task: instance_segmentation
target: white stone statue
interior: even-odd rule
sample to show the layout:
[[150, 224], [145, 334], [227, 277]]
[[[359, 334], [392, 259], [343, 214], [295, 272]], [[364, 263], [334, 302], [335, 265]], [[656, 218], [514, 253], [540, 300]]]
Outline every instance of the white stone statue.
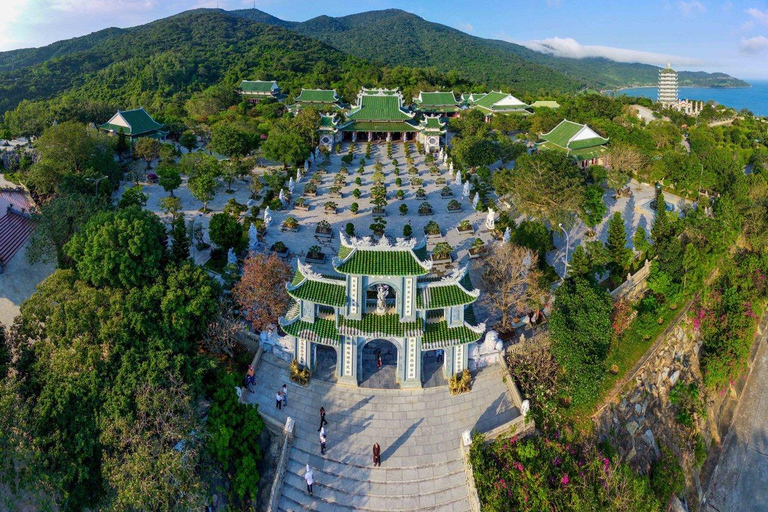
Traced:
[[441, 160], [444, 158], [444, 153], [443, 148], [440, 148], [439, 152], [438, 153], [438, 159]]
[[487, 217], [485, 223], [486, 228], [490, 231], [493, 231], [495, 228], [495, 213], [492, 207], [489, 207]]
[[267, 206], [264, 211], [263, 219], [266, 227], [267, 227], [271, 224], [272, 218], [270, 212], [269, 206]]
[[[476, 210], [479, 202], [479, 193], [476, 193], [474, 196], [472, 203], [473, 208]], [[467, 182], [468, 184], [468, 181]]]
[[252, 222], [248, 232], [249, 244], [249, 251], [255, 252], [258, 247], [259, 243], [258, 238], [258, 231], [255, 225]]
[[304, 166], [305, 173], [306, 172], [308, 172], [310, 165], [309, 160], [306, 160]]
[[454, 172], [454, 168], [453, 163], [451, 160], [449, 167], [449, 171], [452, 173]]
[[235, 265], [237, 262], [237, 257], [233, 249], [234, 248], [229, 248], [228, 252], [227, 253], [227, 264], [230, 265]]
[[528, 401], [527, 399], [522, 402], [520, 411], [522, 416], [525, 417], [528, 413], [530, 409], [530, 405], [529, 400]]
[[443, 164], [447, 164], [448, 157], [447, 152], [443, 154], [443, 156], [442, 160]]
[[469, 197], [470, 193], [470, 183], [468, 179], [464, 184], [462, 193], [463, 197]]
[[388, 286], [380, 283], [377, 287], [377, 303], [376, 314], [381, 315], [385, 314], [387, 310], [386, 305], [386, 298], [389, 294], [389, 290]]
[[511, 232], [510, 227], [506, 227], [506, 228], [503, 235], [503, 242], [506, 243], [510, 243], [511, 239]]
[[461, 172], [459, 169], [456, 173], [456, 182], [455, 180], [456, 185], [462, 185], [462, 179]]
[[303, 176], [301, 171], [300, 168], [297, 172], [296, 183], [300, 182]]
[[288, 185], [287, 184], [289, 192], [292, 194], [294, 190], [295, 184], [293, 177], [292, 176], [289, 180]]
[[281, 202], [281, 203], [285, 204], [286, 200], [285, 194], [283, 189], [281, 189], [279, 195], [279, 199]]

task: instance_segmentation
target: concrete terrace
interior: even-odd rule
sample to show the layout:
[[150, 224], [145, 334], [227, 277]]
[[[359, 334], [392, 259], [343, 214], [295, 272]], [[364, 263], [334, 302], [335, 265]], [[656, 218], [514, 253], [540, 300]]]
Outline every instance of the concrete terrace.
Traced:
[[[314, 378], [306, 389], [289, 381], [288, 365], [271, 354], [264, 354], [256, 372], [257, 392], [243, 395], [248, 402], [258, 404], [262, 413], [284, 424], [288, 415], [295, 420], [295, 437], [290, 453], [278, 508], [285, 512], [309, 510], [324, 511], [346, 511], [357, 510], [394, 512], [407, 510], [446, 511], [469, 511], [469, 505], [465, 474], [460, 448], [460, 434], [467, 429], [489, 431], [520, 416], [502, 380], [503, 371], [499, 366], [488, 367], [476, 373], [472, 392], [454, 397], [450, 396], [447, 386], [416, 390], [373, 389], [342, 386]], [[327, 448], [325, 456], [320, 454], [318, 431], [320, 406], [326, 409]], [[284, 382], [288, 385], [288, 406], [279, 411], [275, 408], [275, 395]], [[313, 468], [315, 478], [314, 497], [307, 494], [303, 477], [307, 463]], [[377, 441], [381, 447], [381, 467], [372, 467], [372, 446]]]

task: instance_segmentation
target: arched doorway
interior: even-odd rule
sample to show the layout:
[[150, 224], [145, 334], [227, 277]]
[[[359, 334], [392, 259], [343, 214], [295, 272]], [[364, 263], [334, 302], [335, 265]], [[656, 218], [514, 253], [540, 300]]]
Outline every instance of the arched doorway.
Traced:
[[[361, 375], [360, 387], [394, 389], [401, 387], [397, 381], [398, 359], [397, 346], [391, 342], [383, 339], [379, 339], [368, 342], [363, 348], [361, 356], [360, 377]], [[378, 366], [379, 356], [381, 357], [381, 367]]]
[[424, 351], [422, 354], [422, 386], [425, 388], [443, 386], [447, 384], [447, 379], [445, 378], [443, 369], [445, 358], [445, 353], [444, 349]]
[[334, 382], [338, 379], [336, 369], [338, 357], [336, 349], [332, 347], [315, 343], [313, 346], [313, 352], [314, 368], [312, 378], [316, 378], [325, 381]]

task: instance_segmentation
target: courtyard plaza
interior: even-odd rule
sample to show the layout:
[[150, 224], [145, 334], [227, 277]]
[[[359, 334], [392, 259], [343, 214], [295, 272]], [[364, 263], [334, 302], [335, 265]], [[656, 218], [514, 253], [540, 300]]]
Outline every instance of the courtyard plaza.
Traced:
[[[293, 445], [289, 448], [287, 467], [278, 506], [283, 512], [316, 511], [407, 511], [462, 512], [470, 510], [464, 466], [460, 446], [462, 432], [466, 430], [490, 431], [513, 420], [520, 414], [508, 393], [501, 366], [490, 366], [475, 372], [472, 391], [451, 397], [447, 386], [404, 390], [344, 386], [325, 380], [315, 373], [307, 388], [298, 385], [289, 380], [288, 364], [269, 353], [264, 353], [256, 371], [256, 392], [243, 394], [244, 401], [258, 405], [260, 412], [284, 425], [289, 416], [295, 421]], [[320, 406], [326, 410], [327, 449], [325, 455], [320, 454], [318, 427]], [[275, 395], [284, 383], [288, 386], [288, 403], [280, 411], [275, 408]], [[303, 477], [307, 464], [313, 468], [315, 481], [314, 496], [308, 495]], [[372, 447], [375, 442], [381, 446], [381, 467], [372, 467]]]

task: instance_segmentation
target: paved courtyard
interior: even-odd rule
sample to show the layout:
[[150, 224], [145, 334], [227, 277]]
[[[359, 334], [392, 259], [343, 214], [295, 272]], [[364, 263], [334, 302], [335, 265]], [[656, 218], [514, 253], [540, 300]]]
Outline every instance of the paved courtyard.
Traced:
[[[472, 392], [451, 398], [447, 386], [418, 390], [369, 389], [342, 386], [314, 378], [306, 389], [289, 381], [287, 364], [270, 354], [264, 354], [256, 373], [257, 393], [244, 395], [252, 403], [257, 403], [262, 412], [283, 424], [289, 415], [296, 421], [294, 444], [291, 449], [279, 507], [286, 512], [310, 510], [325, 511], [469, 511], [466, 480], [460, 448], [460, 433], [467, 429], [490, 430], [519, 416], [502, 380], [502, 370], [499, 366], [488, 367], [476, 374]], [[320, 406], [326, 409], [327, 447], [325, 457], [320, 454], [318, 431]], [[279, 411], [275, 408], [275, 395], [284, 382], [288, 385], [288, 406]], [[307, 463], [313, 468], [315, 478], [314, 497], [308, 496], [303, 478]], [[377, 441], [381, 447], [381, 467], [372, 467], [372, 446]]]

